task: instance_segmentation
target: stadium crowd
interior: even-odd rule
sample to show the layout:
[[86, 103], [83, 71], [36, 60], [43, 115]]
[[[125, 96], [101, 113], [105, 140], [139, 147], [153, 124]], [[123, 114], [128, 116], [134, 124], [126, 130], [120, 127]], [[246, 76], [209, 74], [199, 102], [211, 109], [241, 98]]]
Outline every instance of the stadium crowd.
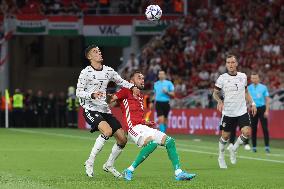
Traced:
[[75, 87], [69, 87], [67, 95], [64, 91], [57, 94], [51, 91], [45, 94], [44, 94], [42, 90], [38, 90], [35, 94], [32, 89], [28, 89], [24, 94], [20, 89], [16, 89], [13, 95], [8, 98], [4, 95], [0, 98], [0, 127], [5, 127], [5, 112], [6, 100], [8, 99], [9, 121], [9, 125], [13, 127], [62, 127], [77, 128], [77, 115], [79, 106], [79, 102], [75, 95]]
[[[117, 0], [113, 1], [107, 0], [1, 0], [1, 10], [2, 14], [10, 15], [17, 14], [33, 14], [56, 15], [58, 14], [63, 15], [77, 15], [79, 16], [89, 14], [144, 14], [144, 11], [149, 3], [148, 1], [132, 0]], [[160, 5], [162, 9], [168, 13], [183, 13], [183, 0], [156, 0], [155, 3]]]
[[137, 68], [142, 69], [146, 76], [146, 87], [151, 89], [157, 76], [157, 70], [162, 69], [166, 70], [170, 78], [174, 83], [179, 97], [185, 96], [198, 89], [212, 88], [216, 80], [220, 74], [226, 71], [224, 63], [224, 58], [227, 52], [238, 55], [240, 70], [248, 74], [252, 71], [258, 72], [262, 78], [263, 82], [269, 86], [270, 90], [284, 88], [284, 27], [284, 4], [283, 0], [270, 1], [262, 0], [253, 1], [247, 0], [242, 0], [236, 1], [232, 0], [222, 1], [214, 1], [216, 3], [209, 8], [201, 8], [189, 13], [188, 17], [182, 17], [179, 21], [172, 25], [161, 35], [150, 41], [143, 49], [138, 59], [132, 57], [126, 64], [122, 72], [126, 75], [130, 71]]

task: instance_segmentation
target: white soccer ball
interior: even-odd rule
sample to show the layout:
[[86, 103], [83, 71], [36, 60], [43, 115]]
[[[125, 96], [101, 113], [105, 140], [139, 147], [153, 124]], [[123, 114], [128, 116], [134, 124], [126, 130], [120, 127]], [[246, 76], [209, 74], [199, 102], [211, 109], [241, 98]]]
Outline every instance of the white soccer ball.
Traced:
[[151, 21], [155, 21], [160, 19], [162, 15], [162, 11], [160, 7], [157, 5], [149, 5], [146, 10], [145, 13], [147, 19]]

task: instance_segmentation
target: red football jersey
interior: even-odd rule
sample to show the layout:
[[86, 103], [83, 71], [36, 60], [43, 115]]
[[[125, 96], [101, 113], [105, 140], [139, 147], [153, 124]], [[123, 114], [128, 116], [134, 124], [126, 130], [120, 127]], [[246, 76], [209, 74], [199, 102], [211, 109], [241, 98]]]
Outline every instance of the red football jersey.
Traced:
[[126, 88], [122, 88], [117, 92], [114, 94], [118, 97], [118, 101], [123, 114], [123, 119], [124, 123], [123, 125], [123, 129], [127, 131], [129, 130], [129, 127], [133, 127], [139, 124], [141, 124], [145, 123], [144, 116], [143, 97], [141, 94], [136, 98], [134, 97], [131, 89]]

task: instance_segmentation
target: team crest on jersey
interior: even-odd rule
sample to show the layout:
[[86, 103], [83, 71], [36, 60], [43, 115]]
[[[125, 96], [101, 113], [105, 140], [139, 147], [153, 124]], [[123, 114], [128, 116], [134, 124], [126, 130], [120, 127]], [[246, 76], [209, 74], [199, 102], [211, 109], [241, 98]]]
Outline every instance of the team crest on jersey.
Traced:
[[107, 79], [111, 78], [109, 77], [109, 73], [106, 73], [105, 76], [106, 80]]

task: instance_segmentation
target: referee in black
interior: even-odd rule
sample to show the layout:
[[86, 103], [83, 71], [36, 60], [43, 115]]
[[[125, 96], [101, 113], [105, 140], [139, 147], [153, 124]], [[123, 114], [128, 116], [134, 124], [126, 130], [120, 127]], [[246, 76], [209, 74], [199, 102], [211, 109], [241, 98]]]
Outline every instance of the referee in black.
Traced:
[[270, 103], [269, 93], [267, 87], [263, 84], [260, 83], [259, 75], [256, 73], [252, 73], [251, 76], [251, 82], [253, 83], [248, 86], [248, 90], [253, 100], [256, 104], [257, 109], [257, 113], [255, 116], [251, 116], [252, 134], [252, 141], [253, 149], [252, 147], [253, 152], [257, 152], [256, 146], [257, 142], [256, 140], [257, 138], [257, 132], [258, 120], [260, 120], [262, 126], [264, 138], [265, 146], [265, 152], [270, 153], [269, 141], [268, 122], [267, 117], [268, 119], [269, 113], [269, 101]]

